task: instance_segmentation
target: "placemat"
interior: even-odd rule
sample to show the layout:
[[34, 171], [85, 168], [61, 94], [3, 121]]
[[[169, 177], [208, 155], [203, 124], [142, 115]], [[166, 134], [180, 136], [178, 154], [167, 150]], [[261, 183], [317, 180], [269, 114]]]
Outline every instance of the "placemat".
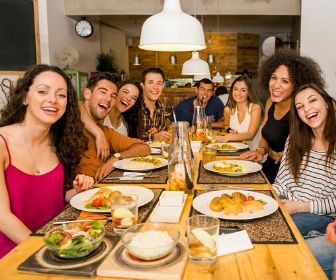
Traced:
[[223, 183], [234, 184], [264, 184], [267, 182], [261, 172], [252, 173], [241, 176], [229, 176], [223, 175], [213, 172], [208, 171], [203, 167], [203, 163], [204, 162], [200, 161], [198, 170], [199, 170], [197, 181], [198, 184], [219, 184]]
[[[82, 211], [75, 208], [70, 205], [69, 204], [64, 210], [52, 219], [39, 229], [31, 235], [39, 235], [37, 236], [43, 235], [52, 228], [54, 227], [53, 222], [66, 219], [76, 219]], [[148, 203], [140, 207], [138, 211], [138, 223], [142, 223], [146, 221], [149, 216], [156, 205], [163, 190], [163, 188], [159, 188], [155, 189], [151, 189], [154, 194], [154, 198]], [[114, 233], [112, 226], [112, 222], [110, 221], [105, 224], [106, 233], [105, 231], [105, 237], [111, 238], [120, 237]], [[98, 213], [101, 214], [103, 213]], [[110, 217], [110, 212], [109, 215]]]
[[[223, 219], [220, 220], [220, 226], [224, 228], [227, 227], [238, 227], [243, 230], [246, 230], [250, 238], [252, 243], [257, 244], [297, 244], [297, 241], [282, 212], [279, 207], [276, 212], [270, 215], [265, 217], [252, 220], [240, 221], [225, 220]], [[192, 207], [191, 206], [190, 216], [195, 215], [201, 214]], [[208, 192], [204, 190], [195, 190], [194, 197], [206, 192]], [[274, 198], [273, 194], [269, 191], [257, 191], [259, 192]]]
[[154, 177], [145, 177], [141, 180], [128, 180], [110, 179], [110, 177], [119, 177], [123, 176], [124, 170], [116, 169], [114, 170], [103, 180], [99, 183], [107, 184], [111, 183], [130, 184], [159, 184], [166, 184], [168, 180], [168, 166], [155, 170], [152, 171], [151, 176], [156, 176]]

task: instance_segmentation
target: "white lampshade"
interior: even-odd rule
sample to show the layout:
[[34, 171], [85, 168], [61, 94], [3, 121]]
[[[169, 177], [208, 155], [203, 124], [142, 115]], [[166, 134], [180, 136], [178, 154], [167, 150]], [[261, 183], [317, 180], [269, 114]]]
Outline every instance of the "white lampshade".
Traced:
[[199, 58], [199, 54], [197, 51], [193, 51], [192, 54], [192, 58], [188, 60], [185, 62], [184, 63], [182, 67], [182, 75], [210, 75], [210, 72], [208, 63], [206, 61], [202, 60]]
[[210, 74], [205, 74], [203, 75], [194, 75], [193, 81], [194, 80], [195, 81], [199, 81], [204, 78], [206, 78], [211, 79], [211, 78]]
[[162, 11], [161, 12], [150, 17], [145, 21], [142, 27], [139, 48], [154, 51], [172, 51], [176, 52], [181, 51], [186, 51], [201, 50], [206, 48], [203, 29], [201, 23], [194, 17], [187, 14], [182, 11], [179, 0], [166, 0]]
[[214, 77], [213, 77], [212, 81], [215, 83], [222, 83], [224, 82], [224, 78], [218, 71]]

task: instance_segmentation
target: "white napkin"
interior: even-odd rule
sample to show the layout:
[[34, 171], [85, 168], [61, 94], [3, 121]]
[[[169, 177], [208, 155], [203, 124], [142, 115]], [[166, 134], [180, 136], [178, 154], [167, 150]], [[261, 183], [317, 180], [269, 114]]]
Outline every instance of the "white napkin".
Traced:
[[120, 177], [120, 180], [143, 180], [146, 173], [136, 172], [124, 172], [122, 177]]
[[159, 148], [151, 148], [151, 154], [161, 154], [161, 149]]
[[241, 231], [240, 231], [228, 234], [221, 234], [217, 239], [217, 256], [220, 256], [229, 254], [246, 250], [251, 249], [254, 247], [250, 240], [250, 239], [246, 231], [247, 230], [243, 230]]

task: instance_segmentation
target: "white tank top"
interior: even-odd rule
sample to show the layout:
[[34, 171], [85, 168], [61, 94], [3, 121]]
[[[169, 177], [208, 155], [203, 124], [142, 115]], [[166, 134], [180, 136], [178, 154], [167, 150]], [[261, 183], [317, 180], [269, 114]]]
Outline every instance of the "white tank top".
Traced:
[[[235, 109], [233, 114], [231, 114], [229, 124], [230, 128], [235, 130], [239, 133], [246, 133], [248, 130], [250, 124], [251, 118], [251, 111], [253, 103], [250, 103], [249, 107], [242, 122], [240, 123], [239, 123], [237, 111], [237, 106]], [[261, 127], [260, 127], [257, 132], [253, 139], [250, 141], [246, 141], [250, 148], [250, 150], [254, 150], [258, 147], [261, 136]]]
[[119, 127], [114, 127], [110, 121], [110, 119], [108, 115], [107, 115], [104, 120], [103, 125], [108, 126], [106, 127], [112, 128], [117, 131], [121, 134], [127, 136], [128, 136], [128, 129], [126, 124], [125, 123], [123, 116], [121, 118], [121, 123]]

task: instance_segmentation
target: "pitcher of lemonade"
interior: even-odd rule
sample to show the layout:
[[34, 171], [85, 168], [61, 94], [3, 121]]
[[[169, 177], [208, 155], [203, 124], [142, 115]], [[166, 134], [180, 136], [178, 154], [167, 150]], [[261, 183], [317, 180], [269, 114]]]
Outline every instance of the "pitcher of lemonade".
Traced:
[[169, 190], [176, 191], [183, 191], [187, 193], [191, 193], [193, 189], [193, 160], [191, 147], [189, 137], [189, 126], [188, 122], [179, 122], [173, 123], [172, 140], [171, 147], [168, 159], [168, 172], [169, 176], [168, 178]]
[[191, 132], [191, 139], [193, 140], [205, 142], [206, 140], [206, 130], [205, 132], [206, 126], [206, 118], [204, 109], [201, 105], [197, 105], [199, 106], [194, 107], [192, 123]]

